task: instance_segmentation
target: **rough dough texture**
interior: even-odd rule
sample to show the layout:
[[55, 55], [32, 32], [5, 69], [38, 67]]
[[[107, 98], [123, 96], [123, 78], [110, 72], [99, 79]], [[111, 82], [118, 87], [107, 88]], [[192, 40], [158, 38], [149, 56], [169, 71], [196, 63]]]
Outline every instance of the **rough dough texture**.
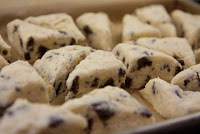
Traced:
[[114, 87], [108, 86], [102, 89], [96, 89], [88, 94], [85, 95], [80, 98], [74, 99], [68, 101], [63, 105], [61, 109], [65, 110], [69, 110], [73, 112], [81, 115], [87, 118], [88, 122], [88, 127], [84, 130], [88, 133], [93, 134], [111, 134], [118, 133], [145, 125], [154, 123], [155, 119], [150, 111], [143, 106], [134, 98], [124, 90], [117, 87]]
[[127, 88], [135, 89], [139, 89], [144, 88], [145, 84], [151, 79], [154, 78], [159, 77], [169, 82], [170, 82], [173, 77], [182, 70], [182, 68], [181, 64], [172, 57], [161, 52], [150, 49], [140, 46], [132, 45], [124, 43], [120, 43], [114, 48], [112, 52], [115, 54], [118, 59], [122, 61], [127, 68], [127, 77], [125, 82]]
[[137, 17], [148, 24], [150, 24], [158, 28], [160, 31], [163, 37], [177, 37], [176, 28], [171, 19], [169, 14], [167, 12], [164, 6], [160, 5], [150, 5], [145, 7], [136, 9], [136, 13]]
[[123, 19], [122, 26], [123, 24], [122, 37], [123, 42], [124, 42], [137, 39], [143, 37], [161, 37], [161, 34], [159, 30], [155, 27], [151, 25], [145, 23], [139, 20], [136, 16], [132, 15], [126, 14]]
[[185, 37], [189, 42], [193, 49], [197, 49], [200, 48], [200, 22], [199, 24], [200, 20], [200, 15], [193, 15], [189, 13], [181, 11], [182, 10], [175, 10], [171, 13], [172, 15], [173, 20], [175, 23], [177, 28], [178, 34], [181, 37]]
[[110, 21], [108, 16], [106, 15], [108, 14], [103, 13], [99, 12], [101, 13], [86, 13], [80, 16], [76, 19], [76, 22], [78, 26], [82, 31], [85, 35], [87, 39], [88, 45], [92, 47], [92, 48], [105, 50], [109, 51], [113, 48], [112, 37], [110, 25]]
[[23, 98], [27, 99], [32, 102], [48, 103], [48, 90], [44, 81], [41, 77], [28, 62], [24, 61], [17, 61], [15, 62], [10, 64], [3, 68], [0, 73], [0, 111], [3, 111], [8, 107], [18, 98]]
[[4, 58], [4, 57], [0, 55], [0, 72], [2, 68], [9, 64]]
[[196, 62], [197, 64], [200, 63], [200, 49], [198, 49], [194, 51], [196, 59]]
[[71, 34], [61, 31], [59, 31], [35, 25], [17, 19], [7, 24], [7, 28], [8, 38], [13, 48], [16, 49], [20, 56], [31, 63], [34, 63], [35, 60], [42, 57], [45, 52], [51, 49], [53, 49], [63, 47], [67, 45], [71, 45], [76, 44], [77, 41], [75, 40]]
[[163, 39], [157, 38], [141, 38], [136, 41], [131, 42], [135, 45], [137, 45], [145, 47], [159, 51], [164, 53], [173, 57], [178, 61], [180, 62], [183, 67], [184, 68], [188, 68], [194, 65], [195, 63], [195, 57], [194, 53], [191, 48], [187, 40], [183, 38], [173, 37], [167, 37], [165, 38], [161, 38]]
[[86, 129], [87, 124], [86, 120], [82, 117], [71, 112], [67, 110], [63, 112], [57, 107], [41, 104], [32, 104], [28, 102], [25, 100], [17, 100], [5, 113], [1, 121], [0, 126], [0, 132], [3, 134], [67, 134], [84, 134], [83, 131], [85, 127]]
[[11, 48], [3, 39], [1, 35], [0, 36], [0, 55], [2, 55], [6, 60], [10, 60], [10, 55], [11, 57], [10, 53], [10, 50]]
[[86, 59], [80, 62], [70, 74], [69, 77], [66, 82], [67, 88], [70, 91], [68, 95], [69, 98], [79, 96], [84, 94], [94, 89], [99, 87], [102, 88], [108, 85], [117, 86], [119, 87], [125, 83], [126, 72], [126, 68], [120, 60], [119, 60], [110, 52], [99, 50], [97, 50], [86, 57]]
[[200, 64], [196, 64], [198, 65], [195, 65], [183, 71], [178, 74], [172, 79], [171, 84], [178, 85], [181, 89], [185, 90], [194, 91], [200, 91]]
[[56, 14], [43, 15], [35, 17], [29, 17], [24, 20], [26, 21], [33, 24], [41, 26], [48, 28], [54, 29], [59, 31], [63, 31], [72, 34], [74, 38], [78, 41], [77, 44], [81, 44], [84, 45], [86, 44], [84, 35], [81, 32], [77, 27], [74, 22], [73, 18], [69, 15], [65, 13], [54, 13]]
[[145, 89], [141, 90], [140, 92], [144, 98], [148, 101], [159, 114], [165, 118], [173, 118], [183, 116], [192, 113], [199, 112], [200, 110], [200, 105], [199, 107], [200, 101], [200, 92], [184, 91], [177, 86], [175, 85], [170, 84], [161, 79], [158, 78], [150, 80], [147, 84], [146, 83]]
[[[75, 67], [76, 65], [80, 63], [81, 60], [85, 59], [87, 55], [88, 55], [95, 50], [91, 49], [93, 48], [75, 45], [73, 46], [68, 46], [57, 49], [51, 50], [45, 53], [42, 58], [36, 61], [34, 65], [34, 67], [44, 79], [46, 82], [50, 84], [53, 88], [52, 92], [50, 94], [50, 101], [51, 101], [57, 96], [64, 92], [65, 92], [66, 86], [66, 81], [69, 75]], [[64, 99], [63, 97], [63, 101], [64, 103]]]

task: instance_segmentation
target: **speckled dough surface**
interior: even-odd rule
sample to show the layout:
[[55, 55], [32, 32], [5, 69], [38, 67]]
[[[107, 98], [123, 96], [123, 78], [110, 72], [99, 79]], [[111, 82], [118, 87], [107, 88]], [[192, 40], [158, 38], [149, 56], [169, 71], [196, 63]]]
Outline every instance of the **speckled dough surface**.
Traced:
[[80, 16], [76, 19], [76, 22], [78, 26], [82, 31], [85, 35], [87, 39], [88, 45], [92, 47], [92, 48], [105, 50], [109, 51], [113, 48], [112, 37], [110, 25], [110, 21], [108, 16], [106, 15], [108, 14], [103, 13], [99, 12], [101, 13], [86, 13]]
[[34, 63], [35, 60], [42, 57], [45, 52], [51, 49], [53, 49], [63, 47], [67, 45], [71, 45], [76, 44], [76, 40], [73, 38], [71, 34], [61, 31], [59, 31], [35, 25], [17, 19], [7, 24], [7, 28], [8, 38], [13, 48], [16, 49], [20, 56], [31, 63]]
[[155, 27], [151, 25], [145, 23], [139, 20], [136, 16], [128, 14], [127, 14], [123, 17], [122, 26], [123, 24], [122, 37], [123, 42], [124, 42], [137, 39], [143, 37], [161, 37], [161, 34], [159, 30]]
[[172, 15], [173, 20], [175, 23], [177, 28], [178, 34], [181, 37], [185, 37], [189, 42], [193, 49], [197, 49], [200, 48], [200, 22], [199, 24], [200, 20], [200, 15], [193, 15], [189, 13], [179, 10], [175, 10], [171, 13]]
[[177, 36], [176, 29], [176, 28], [171, 19], [169, 14], [167, 12], [164, 6], [162, 5], [152, 5], [148, 6], [136, 9], [136, 14], [138, 18], [142, 20], [142, 21], [152, 25], [158, 28], [160, 31], [163, 37], [173, 37]]
[[198, 65], [195, 65], [183, 71], [178, 74], [172, 79], [171, 84], [178, 85], [181, 89], [185, 90], [194, 91], [200, 91], [200, 64], [196, 64]]
[[48, 94], [46, 86], [46, 84], [39, 74], [34, 70], [34, 68], [25, 61], [17, 61], [13, 63], [9, 65], [8, 65], [1, 70], [0, 75], [0, 110], [4, 110], [8, 107], [18, 98], [25, 98], [29, 100], [30, 101], [35, 102], [48, 103]]
[[10, 60], [10, 55], [11, 57], [10, 53], [10, 50], [11, 48], [3, 39], [1, 35], [0, 36], [0, 55], [2, 55], [6, 60]]
[[[57, 96], [65, 91], [66, 87], [66, 81], [69, 75], [75, 67], [76, 65], [80, 63], [81, 60], [85, 59], [87, 55], [88, 55], [95, 50], [91, 49], [93, 48], [75, 45], [73, 46], [68, 46], [57, 49], [51, 50], [44, 54], [42, 58], [36, 61], [34, 65], [35, 68], [44, 79], [47, 82], [52, 86], [53, 86], [53, 89], [51, 93], [50, 91], [50, 101], [54, 99]], [[64, 99], [63, 97], [63, 101], [64, 103]]]
[[69, 15], [65, 13], [54, 13], [56, 14], [43, 15], [35, 17], [29, 17], [24, 20], [26, 21], [33, 24], [38, 25], [49, 28], [54, 29], [60, 31], [64, 31], [64, 32], [72, 34], [74, 38], [78, 41], [77, 44], [81, 44], [84, 45], [86, 44], [84, 35], [82, 34], [75, 24], [73, 18]]
[[9, 64], [4, 58], [4, 57], [0, 55], [0, 72], [2, 68]]
[[161, 52], [150, 49], [140, 46], [132, 45], [124, 43], [120, 43], [114, 48], [112, 52], [115, 54], [118, 59], [122, 61], [127, 68], [127, 72], [126, 85], [127, 88], [135, 89], [139, 89], [143, 88], [148, 81], [153, 78], [159, 77], [166, 80], [166, 81], [170, 82], [173, 77], [182, 70], [182, 67], [178, 61], [177, 61], [172, 57]]
[[87, 124], [86, 120], [82, 117], [78, 115], [74, 114], [69, 111], [62, 112], [59, 108], [41, 104], [32, 104], [24, 100], [17, 100], [12, 107], [9, 108], [5, 113], [1, 121], [0, 126], [0, 132], [3, 134], [57, 134], [55, 133], [62, 134], [84, 134], [83, 131], [85, 127], [86, 129]]
[[159, 114], [165, 118], [173, 118], [182, 116], [200, 111], [200, 105], [199, 107], [200, 101], [200, 92], [184, 91], [177, 86], [175, 85], [170, 84], [161, 79], [158, 78], [150, 80], [147, 84], [146, 83], [145, 89], [141, 90], [140, 92], [144, 98], [148, 101]]
[[80, 98], [76, 99], [70, 100], [63, 105], [62, 108], [65, 112], [65, 110], [69, 110], [78, 114], [82, 115], [87, 118], [88, 122], [88, 126], [86, 130], [85, 128], [86, 133], [93, 134], [111, 134], [123, 132], [123, 131], [133, 129], [138, 127], [141, 126], [154, 123], [155, 119], [150, 111], [143, 106], [134, 98], [124, 90], [117, 87], [114, 87], [108, 86], [102, 89], [96, 89], [88, 94], [85, 95]]
[[194, 65], [195, 63], [195, 57], [194, 53], [191, 48], [187, 40], [183, 38], [171, 37], [167, 37], [165, 38], [161, 38], [163, 39], [157, 38], [141, 38], [136, 41], [131, 42], [133, 43], [133, 44], [142, 46], [159, 51], [164, 53], [173, 57], [178, 61], [180, 62], [183, 67], [183, 68], [187, 68]]
[[70, 73], [69, 77], [66, 82], [67, 85], [67, 89], [70, 90], [68, 97], [78, 96], [86, 93], [96, 88], [100, 87], [102, 88], [108, 85], [117, 86], [119, 86], [124, 85], [126, 74], [126, 69], [122, 62], [119, 60], [110, 52], [99, 50], [97, 50], [86, 57], [86, 59], [80, 62], [80, 64], [76, 66], [74, 70]]

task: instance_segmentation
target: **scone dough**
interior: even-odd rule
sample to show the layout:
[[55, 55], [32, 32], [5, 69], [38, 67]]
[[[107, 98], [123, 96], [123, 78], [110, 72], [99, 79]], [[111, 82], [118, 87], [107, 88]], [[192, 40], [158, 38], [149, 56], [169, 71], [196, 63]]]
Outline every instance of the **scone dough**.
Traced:
[[6, 60], [10, 60], [10, 56], [11, 56], [10, 52], [11, 48], [3, 39], [1, 35], [0, 36], [0, 55], [4, 57]]

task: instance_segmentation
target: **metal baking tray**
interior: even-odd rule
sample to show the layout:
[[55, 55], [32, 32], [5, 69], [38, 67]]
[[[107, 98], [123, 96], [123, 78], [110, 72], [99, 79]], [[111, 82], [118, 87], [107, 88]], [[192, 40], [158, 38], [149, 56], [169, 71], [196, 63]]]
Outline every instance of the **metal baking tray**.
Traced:
[[[108, 14], [110, 18], [113, 23], [112, 25], [113, 41], [116, 44], [121, 42], [121, 22], [123, 15], [129, 13], [133, 13], [135, 9], [141, 7], [153, 4], [163, 4], [170, 13], [174, 9], [179, 9], [195, 14], [200, 14], [200, 5], [197, 4], [190, 0], [55, 0], [47, 0], [43, 1], [37, 0], [0, 0], [0, 34], [7, 40], [6, 29], [6, 24], [11, 21], [17, 18], [22, 19], [31, 16], [36, 16], [46, 14], [57, 13], [64, 12], [70, 14], [74, 19], [80, 15], [86, 12], [104, 12]], [[148, 102], [143, 99], [137, 91], [128, 90], [128, 92], [136, 98], [140, 103], [144, 105], [152, 112], [156, 119], [157, 123], [152, 125], [144, 126], [125, 132], [120, 134], [144, 134], [167, 133], [200, 133], [200, 113], [197, 113], [177, 118], [168, 120], [166, 120], [156, 113]], [[19, 57], [17, 55], [16, 51], [12, 49], [11, 54], [16, 56], [11, 57], [11, 61], [16, 61]]]

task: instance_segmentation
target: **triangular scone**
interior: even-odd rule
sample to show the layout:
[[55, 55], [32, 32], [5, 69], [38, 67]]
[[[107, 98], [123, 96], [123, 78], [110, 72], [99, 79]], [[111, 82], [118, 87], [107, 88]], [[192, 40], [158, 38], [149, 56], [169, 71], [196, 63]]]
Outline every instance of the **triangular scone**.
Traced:
[[153, 78], [159, 77], [169, 82], [170, 82], [173, 77], [182, 70], [182, 67], [180, 63], [172, 57], [161, 52], [150, 49], [140, 46], [132, 45], [124, 43], [120, 43], [114, 48], [112, 52], [115, 54], [118, 59], [122, 61], [127, 68], [127, 72], [126, 85], [127, 88], [136, 89], [142, 89], [149, 80]]
[[82, 31], [85, 35], [87, 39], [88, 44], [93, 48], [98, 49], [106, 50], [109, 51], [113, 48], [112, 37], [110, 23], [109, 17], [104, 13], [100, 13], [102, 12], [98, 13], [86, 13], [80, 16], [76, 19], [76, 22], [78, 26]]
[[1, 35], [0, 36], [0, 55], [2, 55], [6, 60], [10, 60], [10, 55], [11, 57], [10, 53], [10, 50], [11, 48], [3, 39]]
[[163, 37], [177, 37], [176, 28], [171, 19], [169, 14], [167, 12], [164, 6], [160, 5], [150, 5], [145, 7], [136, 9], [136, 13], [137, 17], [148, 24], [150, 24], [158, 28], [160, 31]]
[[200, 91], [200, 64], [196, 64], [198, 65], [195, 65], [183, 71], [178, 74], [172, 79], [171, 84], [178, 85], [181, 89], [191, 91]]
[[143, 106], [134, 98], [127, 92], [124, 90], [117, 87], [114, 87], [108, 86], [102, 89], [96, 89], [88, 94], [85, 95], [80, 98], [76, 98], [72, 100], [67, 101], [62, 107], [63, 111], [68, 110], [86, 117], [88, 121], [88, 127], [85, 129], [87, 133], [92, 134], [110, 134], [119, 133], [128, 130], [136, 128], [140, 126], [151, 124], [155, 122], [155, 119], [150, 111]]
[[200, 20], [200, 15], [193, 15], [189, 13], [179, 10], [175, 10], [171, 13], [172, 17], [172, 18], [175, 23], [177, 28], [178, 34], [181, 37], [185, 37], [189, 42], [193, 49], [197, 49], [200, 48], [200, 22], [199, 24]]
[[122, 24], [123, 22], [122, 38], [123, 42], [127, 42], [128, 41], [137, 39], [143, 37], [161, 37], [161, 34], [159, 30], [155, 27], [151, 25], [145, 23], [139, 20], [136, 16], [127, 14], [123, 17], [123, 21]]
[[198, 49], [194, 51], [196, 59], [196, 63], [199, 64], [200, 62], [200, 49]]
[[60, 107], [55, 107], [48, 105], [34, 103], [29, 103], [28, 101], [19, 99], [15, 102], [12, 107], [11, 107], [6, 111], [1, 120], [0, 128], [0, 132], [3, 134], [56, 134], [83, 134], [85, 130], [83, 129], [87, 127], [87, 122], [85, 118], [71, 112], [67, 110], [63, 112], [58, 108]]
[[184, 68], [187, 68], [194, 65], [195, 63], [195, 57], [194, 52], [193, 52], [191, 47], [186, 39], [182, 38], [174, 37], [168, 37], [164, 38], [141, 38], [136, 41], [131, 42], [135, 45], [137, 45], [145, 47], [159, 51], [164, 53], [173, 57], [178, 61], [179, 61]]
[[126, 74], [126, 69], [122, 62], [119, 60], [110, 52], [99, 50], [97, 50], [86, 57], [86, 59], [80, 62], [70, 74], [66, 82], [67, 86], [67, 89], [71, 92], [67, 93], [69, 98], [79, 96], [84, 94], [94, 89], [99, 87], [102, 88], [108, 85], [117, 86], [119, 87], [124, 85]]
[[[66, 84], [65, 82], [70, 74], [77, 64], [79, 64], [81, 60], [85, 59], [87, 55], [88, 55], [95, 50], [91, 49], [93, 48], [75, 45], [73, 46], [68, 46], [57, 49], [51, 50], [45, 53], [41, 59], [37, 60], [34, 64], [34, 66], [35, 68], [44, 79], [46, 82], [50, 84], [53, 88], [53, 89], [49, 96], [50, 96], [50, 101], [52, 101], [55, 97], [64, 92], [68, 92], [64, 90], [66, 89]], [[62, 101], [64, 102], [64, 97]]]
[[20, 56], [31, 63], [32, 63], [39, 58], [41, 58], [44, 53], [49, 50], [66, 46], [76, 44], [76, 41], [71, 34], [64, 32], [46, 28], [28, 23], [17, 19], [7, 24], [7, 29], [8, 37], [12, 47], [17, 50]]
[[44, 15], [43, 15], [35, 17], [29, 17], [24, 20], [26, 21], [33, 24], [41, 26], [48, 28], [54, 29], [59, 31], [63, 31], [64, 32], [69, 33], [74, 36], [74, 37], [77, 41], [77, 44], [86, 45], [85, 38], [83, 34], [81, 32], [77, 27], [74, 22], [73, 18], [69, 15], [65, 13], [54, 13], [56, 14]]
[[46, 86], [46, 84], [42, 78], [36, 71], [28, 62], [24, 61], [17, 61], [15, 62], [10, 64], [3, 68], [0, 73], [0, 110], [1, 112], [5, 110], [8, 107], [18, 98], [24, 98], [29, 100], [30, 101], [35, 102], [48, 103], [49, 99], [48, 98], [48, 90]]
[[149, 81], [146, 85], [144, 89], [140, 91], [140, 92], [145, 99], [153, 106], [153, 109], [163, 117], [166, 118], [173, 118], [182, 116], [200, 111], [200, 92], [184, 91], [178, 86], [170, 84], [163, 80], [159, 78], [157, 78]]
[[9, 64], [4, 58], [4, 57], [0, 55], [0, 72], [2, 68]]

